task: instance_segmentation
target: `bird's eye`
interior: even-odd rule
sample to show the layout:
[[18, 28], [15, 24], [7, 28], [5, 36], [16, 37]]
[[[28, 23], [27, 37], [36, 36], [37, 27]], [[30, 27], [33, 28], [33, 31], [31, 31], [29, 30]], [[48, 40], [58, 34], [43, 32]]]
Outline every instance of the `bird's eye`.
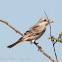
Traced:
[[46, 21], [46, 20], [47, 19], [43, 20]]

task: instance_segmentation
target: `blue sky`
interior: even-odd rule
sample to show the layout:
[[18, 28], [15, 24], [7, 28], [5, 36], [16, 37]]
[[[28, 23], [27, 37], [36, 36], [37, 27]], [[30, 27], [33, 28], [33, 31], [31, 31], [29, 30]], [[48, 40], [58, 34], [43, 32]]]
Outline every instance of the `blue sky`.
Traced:
[[[61, 29], [62, 23], [62, 0], [0, 0], [0, 19], [1, 19], [8, 22], [11, 25], [18, 30], [23, 33], [37, 22], [38, 22], [39, 19], [43, 17], [45, 17], [44, 11], [45, 11], [50, 19], [54, 21], [54, 22], [55, 23], [51, 24], [52, 28], [52, 35], [56, 37], [58, 37], [59, 32], [62, 32], [62, 27]], [[53, 62], [50, 60], [45, 56], [39, 52], [36, 46], [32, 44], [29, 43], [31, 42], [26, 42], [26, 41], [19, 44], [13, 48], [11, 49], [6, 48], [6, 46], [7, 46], [17, 41], [21, 36], [17, 33], [11, 29], [11, 28], [4, 24], [5, 23], [0, 22], [0, 62]], [[40, 43], [39, 44], [46, 53], [55, 59], [53, 48], [52, 43], [49, 39], [48, 41], [49, 33], [49, 26], [48, 24], [47, 29], [45, 33], [41, 38], [36, 41], [36, 42]], [[62, 60], [62, 45], [61, 43], [57, 43], [55, 46], [56, 48], [56, 50], [58, 57], [59, 62], [61, 62]]]

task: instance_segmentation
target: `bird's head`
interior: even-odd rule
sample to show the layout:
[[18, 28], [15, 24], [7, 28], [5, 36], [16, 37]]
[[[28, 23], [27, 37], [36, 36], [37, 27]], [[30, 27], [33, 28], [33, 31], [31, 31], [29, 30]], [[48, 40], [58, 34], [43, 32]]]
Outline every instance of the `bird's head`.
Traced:
[[44, 25], [47, 26], [48, 24], [54, 22], [52, 21], [48, 18], [46, 17], [41, 18], [38, 22], [40, 25]]

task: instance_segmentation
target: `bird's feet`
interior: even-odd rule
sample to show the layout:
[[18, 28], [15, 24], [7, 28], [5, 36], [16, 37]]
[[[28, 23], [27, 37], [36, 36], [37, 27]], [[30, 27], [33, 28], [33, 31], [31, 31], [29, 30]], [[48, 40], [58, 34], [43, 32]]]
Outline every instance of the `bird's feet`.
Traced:
[[38, 52], [41, 47], [42, 50], [41, 46], [37, 45], [39, 44], [35, 42], [34, 43], [38, 48]]

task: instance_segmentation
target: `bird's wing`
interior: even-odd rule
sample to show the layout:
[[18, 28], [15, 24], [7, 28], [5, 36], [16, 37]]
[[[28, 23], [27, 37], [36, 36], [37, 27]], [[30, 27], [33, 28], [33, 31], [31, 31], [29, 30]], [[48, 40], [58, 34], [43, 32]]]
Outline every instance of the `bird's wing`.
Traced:
[[24, 36], [28, 37], [31, 36], [38, 34], [43, 33], [45, 32], [45, 28], [41, 26], [37, 25], [32, 26], [34, 27], [29, 28], [29, 30], [27, 30], [24, 34]]

